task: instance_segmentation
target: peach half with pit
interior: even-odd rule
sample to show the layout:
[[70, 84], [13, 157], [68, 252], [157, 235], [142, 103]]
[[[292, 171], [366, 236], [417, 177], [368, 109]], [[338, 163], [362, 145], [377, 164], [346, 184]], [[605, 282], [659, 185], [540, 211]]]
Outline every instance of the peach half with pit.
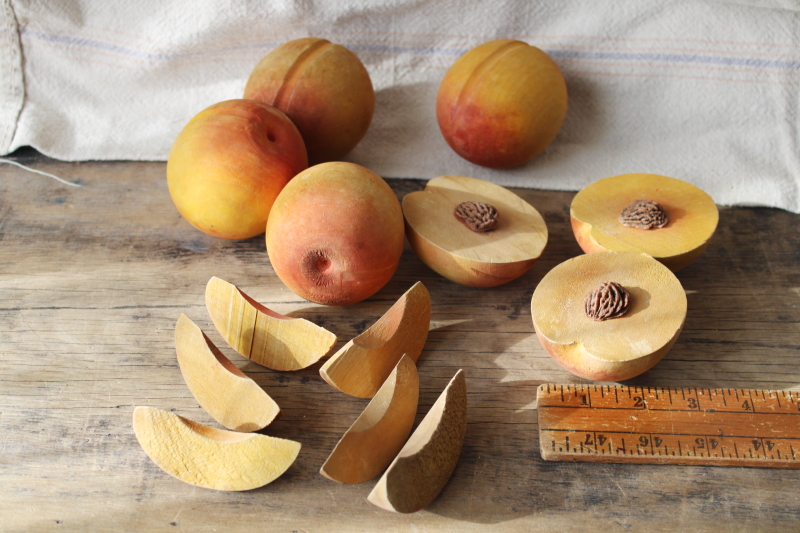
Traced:
[[531, 303], [532, 320], [539, 341], [552, 358], [575, 375], [597, 381], [616, 381], [630, 379], [650, 369], [663, 358], [675, 343], [682, 329], [687, 313], [686, 294], [676, 276], [666, 267], [647, 254], [634, 252], [600, 252], [575, 257], [558, 265], [545, 275], [534, 291]]
[[394, 274], [399, 264], [404, 245], [404, 230], [402, 210], [394, 192], [380, 176], [360, 165], [343, 162], [329, 162], [313, 166], [297, 175], [281, 192], [275, 202], [266, 227], [266, 246], [270, 261], [278, 277], [296, 294], [312, 302], [328, 305], [347, 305], [361, 301], [379, 291]]
[[293, 40], [280, 45], [261, 59], [251, 73], [244, 90], [244, 98], [256, 100], [276, 107], [290, 117], [302, 134], [312, 164], [340, 159], [352, 150], [366, 134], [372, 119], [375, 103], [374, 91], [369, 74], [359, 58], [347, 48], [324, 39], [310, 37]]
[[509, 168], [523, 164], [544, 150], [556, 137], [566, 116], [568, 99], [566, 83], [556, 63], [543, 51], [522, 41], [502, 39], [484, 43], [468, 51], [453, 64], [441, 82], [436, 101], [436, 114], [441, 133], [451, 148], [463, 158], [478, 165], [493, 168]]
[[417, 256], [430, 268], [450, 280], [463, 285], [475, 287], [493, 287], [509, 282], [521, 276], [531, 268], [542, 254], [548, 240], [548, 231], [544, 220], [536, 209], [512, 191], [490, 182], [465, 176], [440, 176], [430, 180], [423, 191], [416, 191], [405, 195], [402, 203], [408, 240]]
[[708, 194], [693, 184], [674, 178], [654, 174], [634, 173], [604, 178], [591, 183], [576, 194], [570, 206], [571, 225], [578, 243], [585, 253], [608, 251], [635, 251], [649, 254], [675, 272], [685, 267], [696, 259], [707, 246], [717, 227], [719, 215], [715, 202]]
[[280, 110], [251, 100], [229, 100], [212, 105], [193, 117], [176, 138], [170, 152], [167, 165], [167, 179], [170, 195], [180, 214], [196, 228], [212, 236], [230, 239], [246, 239], [263, 233], [273, 202], [287, 182], [308, 166], [306, 150], [299, 132], [292, 122]]

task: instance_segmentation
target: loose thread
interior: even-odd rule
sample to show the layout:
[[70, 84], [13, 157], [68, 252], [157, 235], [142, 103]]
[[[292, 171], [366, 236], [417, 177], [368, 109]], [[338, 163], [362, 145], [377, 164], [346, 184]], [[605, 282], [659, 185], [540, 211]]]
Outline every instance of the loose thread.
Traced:
[[66, 185], [77, 187], [82, 187], [82, 185], [80, 184], [67, 181], [57, 176], [35, 169], [26, 166], [19, 163], [15, 161], [3, 158], [0, 158], [0, 163], [6, 163], [14, 165], [28, 171], [49, 177], [54, 179]]

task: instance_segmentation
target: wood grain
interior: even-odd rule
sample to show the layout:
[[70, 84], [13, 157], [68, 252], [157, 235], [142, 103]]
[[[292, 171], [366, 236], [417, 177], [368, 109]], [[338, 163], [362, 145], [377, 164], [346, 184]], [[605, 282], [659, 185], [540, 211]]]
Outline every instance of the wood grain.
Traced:
[[695, 465], [706, 466], [800, 468], [800, 395], [792, 392], [738, 389], [711, 389], [660, 387], [630, 387], [619, 385], [569, 385], [543, 384], [538, 389], [537, 404], [541, 456], [547, 460]]
[[[589, 529], [675, 531], [795, 531], [800, 515], [796, 490], [800, 473], [789, 470], [677, 466], [549, 463], [540, 459], [535, 393], [540, 383], [588, 383], [561, 369], [544, 351], [535, 337], [530, 314], [531, 295], [542, 276], [556, 265], [581, 253], [570, 228], [569, 205], [574, 193], [514, 189], [544, 216], [549, 230], [548, 245], [536, 266], [515, 281], [489, 290], [458, 286], [431, 272], [407, 246], [396, 274], [378, 294], [356, 305], [337, 309], [300, 301], [273, 273], [260, 236], [237, 242], [207, 237], [182, 220], [169, 199], [163, 163], [62, 163], [24, 151], [13, 156], [20, 162], [84, 185], [76, 189], [8, 165], [0, 167], [0, 510], [3, 518], [0, 531], [376, 531], [585, 531]], [[291, 374], [265, 369], [229, 350], [213, 326], [204, 305], [204, 285], [215, 275], [246, 288], [250, 296], [279, 313], [311, 320], [338, 335], [337, 348], [369, 327], [416, 281], [423, 281], [432, 297], [431, 331], [419, 360], [420, 396], [417, 424], [458, 369], [464, 368], [468, 381], [468, 425], [460, 461], [444, 491], [424, 510], [407, 517], [385, 512], [365, 502], [373, 484], [340, 485], [318, 474], [328, 454], [369, 402], [335, 391], [319, 377], [318, 364]], [[768, 208], [721, 208], [719, 228], [703, 255], [677, 274], [687, 292], [688, 310], [683, 332], [667, 357], [628, 385], [800, 390], [800, 249], [799, 216]], [[237, 366], [259, 383], [284, 411], [263, 433], [302, 442], [302, 452], [286, 473], [266, 487], [233, 494], [200, 489], [170, 478], [143, 453], [132, 432], [131, 419], [134, 405], [153, 405], [209, 425], [216, 423], [199, 407], [183, 381], [174, 353], [173, 328], [180, 313], [186, 313]], [[398, 197], [425, 187], [422, 180], [389, 180]]]

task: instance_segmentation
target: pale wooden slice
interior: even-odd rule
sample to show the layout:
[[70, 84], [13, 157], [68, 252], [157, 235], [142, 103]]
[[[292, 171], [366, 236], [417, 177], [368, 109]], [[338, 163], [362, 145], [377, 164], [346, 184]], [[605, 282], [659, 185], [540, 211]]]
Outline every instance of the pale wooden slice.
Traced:
[[387, 379], [352, 426], [344, 434], [320, 470], [321, 474], [335, 481], [350, 484], [362, 483], [379, 475], [395, 457], [410, 434], [416, 414], [419, 394], [419, 378], [415, 363], [410, 357], [404, 355]]
[[237, 352], [260, 365], [279, 371], [290, 371], [305, 368], [317, 362], [331, 350], [337, 340], [335, 334], [305, 319], [287, 317], [271, 310], [255, 301], [235, 286], [217, 277], [212, 277], [206, 287], [206, 305], [211, 318], [221, 335]]
[[[441, 176], [430, 180], [423, 191], [411, 192], [404, 197], [402, 204], [406, 225], [406, 233], [413, 250], [427, 266], [448, 279], [467, 286], [486, 287], [497, 286], [517, 278], [529, 270], [542, 254], [548, 239], [548, 231], [544, 220], [537, 210], [511, 191], [493, 183], [465, 176]], [[496, 225], [491, 231], [476, 232], [455, 215], [455, 208], [463, 202], [477, 202], [493, 206], [497, 210]]]
[[[634, 173], [610, 177], [593, 182], [576, 194], [571, 204], [570, 213], [573, 232], [581, 248], [587, 253], [606, 251], [631, 251], [645, 253], [652, 256], [670, 268], [673, 272], [685, 267], [697, 258], [707, 246], [717, 227], [719, 216], [718, 210], [712, 198], [706, 193], [692, 184], [674, 178], [652, 174]], [[636, 200], [644, 200], [658, 203], [667, 214], [668, 222], [664, 227], [648, 229], [627, 226], [618, 220], [623, 210]]]
[[[563, 262], [547, 273], [535, 289], [531, 303], [533, 325], [539, 339], [546, 351], [562, 366], [578, 376], [599, 381], [615, 381], [629, 379], [646, 371], [660, 361], [673, 345], [681, 332], [687, 314], [687, 301], [685, 292], [676, 276], [665, 266], [647, 254], [634, 252], [600, 252], [579, 256]], [[585, 296], [606, 281], [617, 282], [630, 293], [629, 308], [622, 316], [602, 321], [593, 320], [585, 313]]]
[[199, 404], [218, 422], [228, 429], [243, 432], [257, 431], [267, 426], [280, 414], [280, 409], [273, 399], [256, 383], [242, 372], [222, 354], [195, 323], [185, 315], [181, 314], [175, 327], [175, 343], [178, 362], [186, 384]]
[[467, 399], [466, 383], [463, 370], [459, 370], [431, 408], [415, 431], [368, 496], [368, 502], [384, 509], [400, 513], [411, 513], [423, 509], [440, 493], [451, 476], [459, 459], [466, 431]]
[[298, 442], [252, 433], [242, 433], [212, 428], [160, 409], [139, 406], [133, 412], [133, 426], [137, 439], [148, 456], [167, 473], [189, 484], [222, 491], [240, 491], [253, 489], [272, 482], [287, 470], [295, 460], [301, 447]]
[[429, 292], [421, 282], [417, 282], [377, 321], [369, 328], [346, 344], [321, 367], [320, 373], [324, 380], [339, 390], [353, 396], [369, 399], [375, 395], [404, 354], [416, 362], [425, 344], [430, 324], [431, 304]]

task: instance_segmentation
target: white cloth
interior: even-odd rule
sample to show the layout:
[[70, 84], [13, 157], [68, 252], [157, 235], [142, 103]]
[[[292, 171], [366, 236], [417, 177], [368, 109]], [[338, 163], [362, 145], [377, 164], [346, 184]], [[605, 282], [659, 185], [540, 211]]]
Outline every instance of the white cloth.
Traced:
[[[347, 158], [388, 177], [428, 178], [449, 173], [471, 176], [510, 186], [576, 191], [596, 179], [629, 172], [660, 173], [697, 184], [722, 205], [767, 205], [800, 212], [800, 138], [798, 131], [800, 100], [800, 13], [796, 0], [614, 0], [609, 2], [505, 0], [331, 0], [320, 2], [281, 0], [212, 0], [192, 5], [184, 0], [73, 0], [69, 2], [2, 0], [0, 19], [0, 154], [27, 145], [62, 160], [165, 160], [175, 136], [192, 116], [213, 102], [241, 97], [249, 73], [263, 55], [286, 40], [309, 36], [323, 37], [354, 50], [367, 67], [376, 90], [376, 112], [366, 137]], [[437, 127], [434, 106], [439, 83], [452, 62], [471, 47], [496, 38], [518, 38], [549, 52], [565, 74], [570, 100], [566, 121], [554, 143], [529, 163], [511, 170], [489, 170], [464, 161], [447, 146]]]

